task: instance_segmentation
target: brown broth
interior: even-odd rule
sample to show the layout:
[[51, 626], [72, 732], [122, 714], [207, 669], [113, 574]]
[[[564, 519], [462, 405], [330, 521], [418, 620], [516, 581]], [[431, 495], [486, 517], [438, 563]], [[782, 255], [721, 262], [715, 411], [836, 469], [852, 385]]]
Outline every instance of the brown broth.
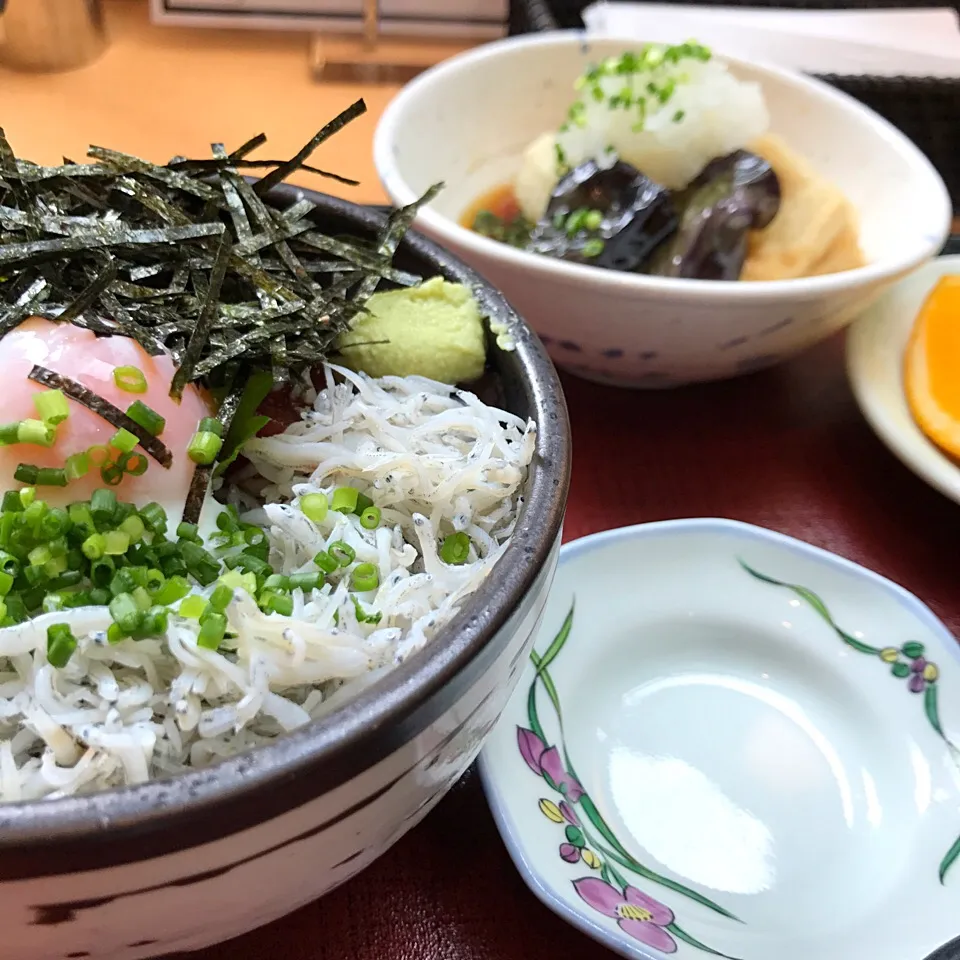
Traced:
[[468, 229], [472, 229], [478, 214], [485, 211], [493, 214], [503, 221], [511, 221], [521, 212], [512, 184], [508, 183], [494, 188], [480, 196], [477, 200], [468, 207], [460, 219], [460, 224]]

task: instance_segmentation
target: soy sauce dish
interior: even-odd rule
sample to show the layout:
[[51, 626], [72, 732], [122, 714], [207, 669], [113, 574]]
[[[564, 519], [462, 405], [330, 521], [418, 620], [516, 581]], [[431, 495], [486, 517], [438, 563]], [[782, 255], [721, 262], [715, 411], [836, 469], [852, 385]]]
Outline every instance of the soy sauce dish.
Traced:
[[20, 960], [133, 960], [202, 948], [283, 916], [356, 874], [426, 815], [474, 758], [519, 676], [555, 570], [569, 471], [569, 426], [556, 372], [538, 341], [495, 289], [453, 257], [408, 229], [418, 204], [385, 215], [282, 183], [325, 139], [365, 109], [359, 101], [321, 130], [290, 160], [266, 160], [262, 134], [235, 150], [158, 166], [112, 149], [90, 147], [93, 164], [45, 168], [18, 158], [0, 130], [0, 344], [5, 422], [0, 427], [0, 897], [5, 954]]
[[384, 187], [397, 203], [407, 203], [440, 180], [446, 187], [418, 212], [418, 227], [459, 254], [501, 289], [540, 333], [556, 363], [586, 377], [621, 385], [659, 387], [727, 377], [774, 364], [842, 328], [888, 284], [935, 254], [949, 231], [951, 208], [945, 185], [920, 151], [895, 129], [862, 105], [814, 79], [721, 56], [693, 40], [671, 46], [634, 44], [568, 32], [508, 39], [450, 59], [411, 82], [385, 110], [375, 141], [375, 162]]

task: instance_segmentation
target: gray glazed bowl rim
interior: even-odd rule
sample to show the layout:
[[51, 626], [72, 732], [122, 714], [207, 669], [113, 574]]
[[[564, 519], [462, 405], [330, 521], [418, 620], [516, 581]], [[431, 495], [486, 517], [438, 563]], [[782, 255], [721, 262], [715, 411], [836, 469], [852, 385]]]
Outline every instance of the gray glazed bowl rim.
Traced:
[[[215, 827], [215, 834], [190, 830], [169, 846], [179, 849], [210, 841], [264, 821], [298, 805], [292, 793], [273, 814], [259, 807], [252, 811], [253, 794], [284, 794], [291, 780], [309, 778], [309, 794], [316, 798], [375, 764], [373, 743], [432, 699], [475, 658], [506, 623], [545, 566], [561, 530], [570, 470], [570, 430], [562, 390], [554, 367], [537, 338], [496, 289], [456, 257], [416, 232], [409, 232], [396, 256], [419, 261], [447, 279], [472, 286], [488, 318], [506, 325], [517, 344], [510, 355], [492, 346], [490, 353], [517, 376], [538, 426], [536, 463], [526, 483], [524, 513], [505, 555], [436, 642], [324, 717], [273, 742], [201, 769], [138, 785], [71, 797], [0, 804], [0, 845], [6, 864], [0, 876], [47, 875], [81, 869], [61, 860], [60, 866], [21, 863], [19, 854], [60, 856], [63, 846], [99, 849], [129, 840], [141, 845], [147, 832], [179, 830], [193, 818], [199, 827], [217, 824], [217, 813], [226, 802], [247, 807], [247, 815]], [[314, 217], [346, 226], [351, 233], [372, 236], [385, 220], [380, 211], [305, 189], [281, 186], [270, 193], [270, 200], [282, 209], [302, 196], [318, 205]], [[123, 857], [121, 863], [145, 858], [151, 854], [144, 848], [141, 856]], [[85, 867], [108, 865], [99, 855]], [[325, 776], [325, 768], [341, 771], [332, 778]]]

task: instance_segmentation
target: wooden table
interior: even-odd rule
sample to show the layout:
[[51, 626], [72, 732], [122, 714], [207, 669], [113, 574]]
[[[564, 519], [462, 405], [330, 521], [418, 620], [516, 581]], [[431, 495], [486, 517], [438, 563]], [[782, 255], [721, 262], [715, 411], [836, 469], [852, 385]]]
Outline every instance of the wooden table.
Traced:
[[160, 27], [150, 25], [145, 0], [104, 0], [111, 44], [99, 61], [79, 70], [58, 74], [19, 73], [0, 67], [0, 121], [17, 155], [42, 163], [57, 164], [64, 155], [82, 161], [90, 143], [119, 149], [156, 162], [165, 162], [173, 155], [209, 156], [213, 140], [235, 147], [261, 131], [269, 136], [265, 150], [272, 158], [292, 156], [319, 128], [359, 97], [364, 98], [370, 111], [329, 140], [314, 156], [315, 164], [362, 182], [354, 188], [305, 173], [292, 181], [367, 204], [385, 200], [375, 173], [370, 146], [377, 119], [398, 88], [394, 86], [318, 83], [310, 79], [306, 37], [297, 34]]
[[[564, 377], [575, 439], [575, 460], [566, 529], [567, 539], [625, 524], [679, 517], [714, 516], [750, 521], [801, 538], [871, 567], [917, 593], [955, 631], [960, 629], [960, 599], [955, 576], [960, 510], [910, 474], [880, 445], [857, 411], [844, 376], [842, 340], [838, 338], [777, 369], [726, 383], [660, 393], [630, 392]], [[79, 155], [89, 139], [162, 160], [174, 152], [203, 151], [211, 138], [237, 143], [264, 127], [279, 154], [288, 154], [359, 92], [352, 87], [314, 86], [305, 77], [302, 42], [291, 37], [148, 31], [138, 4], [118, 1], [110, 6], [117, 37], [102, 63], [76, 74], [48, 78], [0, 75], [4, 124], [22, 153], [51, 163], [63, 152]], [[232, 943], [191, 955], [196, 960], [466, 960], [603, 960], [611, 955], [548, 912], [523, 885], [499, 840], [475, 776], [470, 775], [423, 823], [357, 879], [288, 918]], [[381, 200], [369, 158], [373, 117], [336, 136], [317, 161], [365, 181], [349, 195], [361, 201]], [[375, 117], [393, 90], [363, 90]], [[207, 89], [200, 115], [193, 110], [198, 85]]]

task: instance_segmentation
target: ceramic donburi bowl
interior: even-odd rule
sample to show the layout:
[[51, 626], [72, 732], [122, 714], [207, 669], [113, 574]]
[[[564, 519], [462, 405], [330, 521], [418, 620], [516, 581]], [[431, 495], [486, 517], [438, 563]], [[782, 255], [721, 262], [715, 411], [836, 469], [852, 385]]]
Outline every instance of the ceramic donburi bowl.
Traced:
[[[490, 347], [489, 361], [498, 404], [538, 422], [537, 451], [524, 490], [525, 508], [501, 561], [432, 644], [328, 715], [270, 744], [171, 779], [95, 794], [0, 806], [0, 955], [11, 960], [131, 960], [197, 949], [234, 936], [289, 913], [358, 873], [425, 816], [470, 765], [514, 685], [542, 612], [556, 564], [569, 469], [569, 429], [560, 384], [539, 342], [494, 289], [424, 238], [410, 234], [397, 250], [396, 265], [424, 276], [439, 275], [471, 286], [491, 322], [505, 324], [516, 342], [515, 352]], [[373, 238], [384, 223], [382, 215], [339, 200], [310, 193], [319, 223], [330, 233]], [[293, 202], [300, 193], [286, 188], [269, 196], [283, 207]]]

